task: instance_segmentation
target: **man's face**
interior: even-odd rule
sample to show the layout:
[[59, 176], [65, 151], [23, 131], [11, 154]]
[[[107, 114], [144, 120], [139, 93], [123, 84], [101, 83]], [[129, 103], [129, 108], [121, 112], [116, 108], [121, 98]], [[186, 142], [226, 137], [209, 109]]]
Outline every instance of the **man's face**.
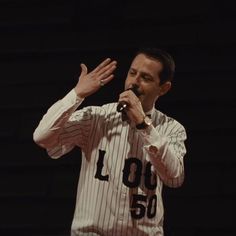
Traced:
[[155, 59], [150, 58], [143, 54], [138, 54], [134, 59], [129, 69], [125, 83], [125, 89], [131, 88], [133, 84], [134, 84], [138, 85], [140, 94], [139, 98], [142, 104], [144, 111], [146, 112], [152, 109], [158, 97], [162, 95], [163, 93], [163, 88], [162, 88], [165, 83], [162, 85], [160, 85], [160, 80], [159, 75], [163, 68], [162, 63]]

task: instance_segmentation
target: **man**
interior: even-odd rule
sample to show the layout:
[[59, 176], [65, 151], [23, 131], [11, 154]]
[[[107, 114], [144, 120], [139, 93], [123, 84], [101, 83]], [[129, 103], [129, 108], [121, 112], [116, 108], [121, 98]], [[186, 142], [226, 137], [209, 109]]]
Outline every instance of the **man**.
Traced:
[[137, 53], [129, 69], [125, 83], [125, 91], [120, 94], [118, 103], [112, 103], [101, 106], [91, 106], [75, 111], [86, 97], [95, 92], [114, 78], [113, 73], [118, 63], [108, 58], [88, 74], [86, 65], [81, 64], [82, 71], [77, 85], [65, 97], [54, 104], [46, 113], [34, 133], [34, 141], [42, 147], [47, 149], [49, 155], [53, 158], [57, 158], [65, 154], [78, 145], [82, 151], [82, 161], [77, 193], [77, 199], [72, 226], [71, 235], [108, 235], [121, 236], [130, 235], [148, 236], [152, 235], [163, 236], [163, 205], [161, 196], [163, 184], [172, 187], [178, 187], [183, 183], [184, 175], [183, 158], [186, 152], [184, 143], [186, 136], [184, 127], [174, 119], [167, 116], [154, 108], [156, 100], [170, 90], [175, 67], [174, 62], [169, 54], [159, 49], [146, 49]]

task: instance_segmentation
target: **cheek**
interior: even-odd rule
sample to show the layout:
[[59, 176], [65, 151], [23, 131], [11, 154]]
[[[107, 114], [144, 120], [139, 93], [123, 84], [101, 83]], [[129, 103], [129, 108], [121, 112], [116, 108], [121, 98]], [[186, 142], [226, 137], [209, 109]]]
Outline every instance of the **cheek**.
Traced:
[[132, 81], [128, 76], [125, 81], [125, 89], [127, 89], [131, 87]]
[[155, 100], [158, 95], [159, 97], [159, 88], [156, 88], [155, 86], [151, 86], [153, 87], [150, 87], [145, 90], [145, 94], [147, 99], [152, 99], [153, 100], [154, 99]]

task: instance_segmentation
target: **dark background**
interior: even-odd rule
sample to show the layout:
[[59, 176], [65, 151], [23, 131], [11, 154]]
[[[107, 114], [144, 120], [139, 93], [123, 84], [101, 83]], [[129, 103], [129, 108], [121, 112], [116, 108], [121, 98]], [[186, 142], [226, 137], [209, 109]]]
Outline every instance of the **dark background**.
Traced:
[[140, 47], [153, 46], [165, 49], [171, 53], [175, 59], [177, 67], [174, 85], [172, 91], [157, 103], [158, 109], [175, 118], [185, 126], [188, 134], [187, 146], [188, 152], [185, 159], [186, 179], [182, 189], [164, 189], [165, 223], [166, 236], [236, 236], [235, 216], [236, 208], [235, 173], [236, 169], [235, 152], [235, 94], [236, 18], [234, 1], [176, 1], [140, 1], [130, 0], [126, 1], [90, 0], [85, 1], [57, 0], [0, 0], [0, 128], [0, 146], [1, 150], [0, 173], [0, 235], [40, 235], [65, 236], [69, 234], [73, 214], [80, 163], [80, 149], [75, 149], [65, 157], [55, 161], [50, 159], [44, 150], [33, 143], [32, 134], [42, 116], [51, 104], [66, 94], [75, 84], [80, 73], [80, 63], [84, 62], [91, 69], [107, 56], [115, 58], [119, 66], [116, 73], [116, 79], [97, 93], [86, 100], [83, 105], [91, 104], [95, 105], [117, 100], [119, 94], [122, 90], [127, 69], [134, 51]]

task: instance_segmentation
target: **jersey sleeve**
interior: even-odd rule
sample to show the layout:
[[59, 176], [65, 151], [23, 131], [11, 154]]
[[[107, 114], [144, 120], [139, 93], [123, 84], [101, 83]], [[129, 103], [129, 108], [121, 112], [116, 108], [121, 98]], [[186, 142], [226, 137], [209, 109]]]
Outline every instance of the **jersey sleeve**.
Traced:
[[184, 142], [186, 139], [186, 132], [183, 126], [175, 120], [171, 120], [168, 125], [168, 127], [165, 131], [159, 132], [155, 127], [151, 126], [147, 130], [140, 131], [140, 135], [141, 135], [144, 141], [144, 149], [148, 152], [148, 157], [154, 168], [154, 169], [161, 178], [163, 180], [164, 184], [170, 187], [178, 187], [183, 184], [184, 178], [184, 162], [183, 158], [186, 153], [186, 150]]
[[46, 149], [49, 155], [53, 158], [58, 158], [72, 150], [76, 145], [82, 147], [80, 148], [85, 148], [89, 134], [91, 126], [92, 114], [92, 107], [85, 108], [81, 110], [75, 111], [84, 100], [76, 96], [75, 90], [71, 90], [64, 98], [58, 101], [49, 108], [47, 112], [43, 117], [38, 126], [35, 130], [33, 136], [34, 141], [40, 146]]

